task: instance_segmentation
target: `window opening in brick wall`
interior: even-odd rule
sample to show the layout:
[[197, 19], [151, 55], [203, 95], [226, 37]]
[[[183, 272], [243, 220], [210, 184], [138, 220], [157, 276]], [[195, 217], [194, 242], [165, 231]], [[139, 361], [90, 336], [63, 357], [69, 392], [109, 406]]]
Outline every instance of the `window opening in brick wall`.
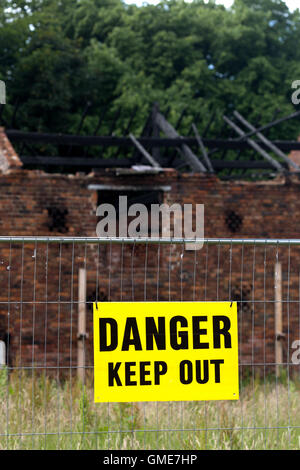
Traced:
[[[127, 196], [127, 208], [134, 204], [141, 204], [145, 205], [148, 211], [148, 233], [142, 233], [142, 236], [151, 236], [151, 204], [163, 204], [163, 191], [153, 190], [142, 191], [140, 190], [129, 190], [125, 191], [121, 190], [99, 190], [98, 193], [98, 197], [97, 206], [107, 203], [113, 205], [116, 211], [116, 225], [117, 235], [119, 235], [119, 220], [120, 216], [119, 211], [119, 196]], [[127, 216], [127, 224], [129, 225], [131, 220], [135, 220], [135, 216], [131, 217]], [[159, 227], [159, 234], [161, 237], [161, 227]], [[143, 228], [140, 229], [143, 232]]]
[[98, 291], [98, 294], [95, 288], [94, 290], [88, 290], [86, 300], [86, 308], [88, 312], [93, 312], [93, 303], [96, 302], [107, 302], [108, 300], [108, 298], [104, 291]]
[[232, 301], [236, 301], [237, 303], [238, 312], [240, 312], [247, 315], [252, 313], [252, 303], [251, 298], [252, 286], [250, 285], [243, 285], [241, 289], [241, 285], [237, 285], [233, 287], [231, 294], [231, 299]]
[[236, 233], [237, 232], [241, 229], [243, 221], [243, 217], [238, 214], [234, 211], [228, 211], [226, 215], [225, 222], [227, 226], [232, 233]]
[[68, 229], [66, 219], [67, 214], [68, 216], [68, 211], [67, 209], [54, 206], [47, 208], [48, 214], [48, 227], [50, 231], [52, 231], [60, 233], [64, 233], [68, 232]]

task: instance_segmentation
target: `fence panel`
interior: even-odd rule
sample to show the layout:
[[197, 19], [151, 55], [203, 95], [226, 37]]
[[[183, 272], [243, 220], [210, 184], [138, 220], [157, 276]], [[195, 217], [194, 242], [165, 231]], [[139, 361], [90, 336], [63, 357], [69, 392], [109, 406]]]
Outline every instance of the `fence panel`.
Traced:
[[[0, 449], [293, 449], [299, 448], [300, 430], [299, 372], [300, 306], [300, 240], [205, 240], [202, 250], [186, 250], [187, 240], [120, 239], [40, 238], [0, 237], [0, 337], [2, 356], [0, 363]], [[94, 301], [229, 301], [238, 302], [240, 400], [236, 401], [198, 401], [166, 402], [154, 402], [95, 404], [93, 396], [93, 343], [92, 306]], [[79, 271], [85, 272], [85, 284], [79, 281]], [[87, 320], [78, 326], [79, 311]]]

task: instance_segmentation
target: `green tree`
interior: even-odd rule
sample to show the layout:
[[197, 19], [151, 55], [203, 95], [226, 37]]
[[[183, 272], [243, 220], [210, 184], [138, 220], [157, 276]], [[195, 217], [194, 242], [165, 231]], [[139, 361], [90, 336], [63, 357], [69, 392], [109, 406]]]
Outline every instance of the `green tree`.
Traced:
[[[153, 102], [158, 101], [163, 111], [170, 107], [169, 117], [174, 125], [185, 108], [186, 112], [181, 125], [181, 133], [189, 132], [191, 123], [197, 114], [200, 118], [199, 131], [204, 131], [210, 112], [215, 109], [216, 117], [210, 133], [215, 136], [221, 133], [224, 112], [229, 113], [236, 108], [253, 122], [260, 118], [262, 123], [270, 121], [278, 107], [285, 115], [293, 111], [291, 82], [300, 78], [300, 52], [297, 47], [300, 39], [300, 11], [291, 13], [282, 0], [236, 0], [232, 8], [228, 9], [211, 1], [207, 4], [200, 0], [188, 4], [181, 0], [165, 0], [156, 6], [148, 5], [143, 6], [127, 5], [120, 0], [14, 0], [0, 0], [0, 78], [6, 81], [8, 102], [3, 117], [10, 126], [17, 103], [19, 108], [14, 125], [22, 129], [77, 133], [86, 105], [90, 105], [82, 129], [82, 133], [94, 133], [99, 117], [106, 110], [102, 133], [108, 132], [115, 115], [122, 110], [114, 132], [122, 134], [135, 111], [133, 130], [137, 133], [141, 131]], [[299, 131], [298, 121], [290, 121], [272, 131], [273, 136], [279, 138], [296, 138]]]

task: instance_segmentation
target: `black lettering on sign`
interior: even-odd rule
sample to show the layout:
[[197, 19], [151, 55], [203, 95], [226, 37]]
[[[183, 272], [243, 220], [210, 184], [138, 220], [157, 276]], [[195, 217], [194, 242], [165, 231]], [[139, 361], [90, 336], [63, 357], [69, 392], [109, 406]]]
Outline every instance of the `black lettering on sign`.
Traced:
[[[170, 319], [170, 344], [173, 350], [186, 350], [189, 346], [189, 338], [187, 328], [192, 326], [193, 349], [209, 349], [209, 343], [200, 337], [207, 336], [207, 328], [201, 328], [201, 323], [207, 322], [208, 316], [192, 316], [192, 325], [188, 325], [188, 320], [183, 316], [175, 316]], [[146, 343], [146, 350], [150, 351], [154, 349], [154, 341], [156, 346], [157, 350], [166, 350], [166, 326], [164, 317], [159, 317], [156, 319], [153, 317], [145, 317]], [[99, 351], [114, 351], [118, 345], [118, 325], [116, 320], [112, 318], [99, 318]], [[232, 345], [230, 330], [231, 326], [230, 318], [222, 315], [216, 315], [212, 317], [213, 337], [213, 348], [218, 349], [222, 347], [231, 349]], [[128, 317], [126, 320], [121, 351], [129, 351], [130, 345], [137, 351], [142, 351], [142, 345], [136, 317]]]
[[[171, 346], [174, 350], [187, 349], [188, 349], [188, 332], [186, 331], [182, 331], [178, 332], [177, 328], [177, 324], [180, 323], [182, 328], [183, 327], [187, 327], [188, 323], [186, 318], [182, 316], [176, 316], [171, 318], [170, 323], [170, 340]], [[180, 341], [177, 340], [180, 338]]]
[[146, 376], [150, 375], [150, 371], [148, 370], [146, 370], [146, 366], [150, 366], [150, 361], [143, 361], [145, 362], [140, 362], [140, 385], [151, 385], [151, 381], [145, 379]]
[[137, 385], [137, 382], [133, 380], [131, 380], [131, 376], [133, 376], [137, 373], [136, 372], [131, 370], [132, 365], [133, 366], [136, 366], [136, 362], [125, 362], [125, 385], [128, 386]]
[[[102, 351], [111, 351], [115, 350], [118, 344], [118, 326], [116, 321], [112, 318], [100, 318], [99, 321], [99, 350]], [[107, 328], [109, 324], [110, 328], [110, 345], [108, 342], [108, 333]]]
[[108, 380], [109, 386], [114, 386], [114, 381], [115, 381], [117, 386], [122, 386], [122, 384], [120, 378], [118, 374], [118, 371], [121, 365], [121, 362], [117, 362], [114, 366], [114, 363], [108, 363]]
[[[209, 380], [209, 363], [214, 365], [215, 379], [215, 383], [220, 383], [220, 365], [224, 364], [224, 360], [219, 360], [195, 360], [195, 376], [197, 383], [202, 384], [206, 384]], [[180, 382], [185, 385], [192, 384], [194, 377], [194, 368], [193, 363], [189, 360], [182, 360], [179, 365], [179, 374]]]
[[155, 338], [156, 345], [158, 350], [166, 350], [166, 340], [165, 321], [165, 317], [158, 317], [158, 328], [156, 325], [155, 321], [153, 317], [146, 317], [146, 350], [153, 350], [154, 346], [154, 340]]
[[[209, 378], [209, 371], [208, 369], [209, 361], [207, 360], [200, 361], [202, 360], [196, 360], [196, 381], [200, 384], [204, 384], [208, 382]], [[202, 377], [201, 370], [201, 362], [203, 362], [203, 375]]]
[[[221, 343], [220, 336], [222, 335], [224, 338], [224, 344], [225, 348], [231, 348], [231, 336], [229, 332], [230, 328], [231, 325], [230, 320], [227, 316], [213, 316], [213, 340], [214, 348], [221, 348]], [[223, 324], [221, 328], [221, 323]]]
[[160, 376], [165, 375], [167, 371], [167, 366], [166, 362], [162, 361], [155, 361], [154, 364], [154, 369], [155, 385], [160, 385]]
[[[125, 377], [124, 386], [133, 386], [138, 385], [138, 380], [135, 380], [137, 371], [134, 368], [138, 366], [136, 362], [119, 362], [115, 363], [109, 362], [108, 365], [108, 384], [111, 388], [116, 385], [121, 386], [123, 385], [120, 378], [119, 373], [120, 366], [124, 367]], [[154, 373], [154, 385], [160, 385], [160, 381], [162, 376], [166, 374], [168, 369], [166, 362], [162, 361], [154, 361], [153, 365]], [[152, 381], [145, 378], [145, 377], [150, 375], [150, 370], [146, 370], [146, 366], [152, 366], [150, 361], [139, 362], [139, 370], [140, 374], [139, 381], [139, 385], [152, 385]]]
[[193, 370], [192, 362], [188, 360], [185, 360], [180, 362], [180, 380], [182, 384], [189, 384], [192, 382], [193, 378]]
[[207, 335], [207, 329], [200, 329], [200, 322], [206, 322], [207, 320], [207, 316], [194, 316], [196, 317], [192, 317], [193, 325], [193, 348], [196, 349], [208, 349], [209, 347], [209, 343], [205, 342], [202, 343], [200, 340], [200, 336], [203, 335]]
[[136, 318], [132, 317], [128, 317], [126, 321], [124, 333], [124, 335], [122, 347], [122, 351], [127, 351], [129, 350], [129, 346], [134, 346], [135, 350], [142, 350], [142, 347], [139, 333]]
[[224, 364], [224, 360], [211, 360], [210, 363], [215, 365], [215, 383], [220, 383], [220, 364]]

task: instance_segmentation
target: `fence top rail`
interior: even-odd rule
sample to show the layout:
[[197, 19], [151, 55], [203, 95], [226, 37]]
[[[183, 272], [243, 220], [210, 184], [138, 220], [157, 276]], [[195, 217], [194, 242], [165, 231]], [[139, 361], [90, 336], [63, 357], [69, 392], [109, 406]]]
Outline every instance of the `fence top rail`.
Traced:
[[165, 238], [143, 237], [138, 238], [114, 237], [69, 237], [47, 236], [0, 236], [0, 243], [46, 243], [53, 244], [57, 243], [68, 244], [132, 244], [193, 244], [224, 245], [300, 245], [300, 239], [267, 239], [245, 238], [236, 238], [232, 239], [228, 238]]

